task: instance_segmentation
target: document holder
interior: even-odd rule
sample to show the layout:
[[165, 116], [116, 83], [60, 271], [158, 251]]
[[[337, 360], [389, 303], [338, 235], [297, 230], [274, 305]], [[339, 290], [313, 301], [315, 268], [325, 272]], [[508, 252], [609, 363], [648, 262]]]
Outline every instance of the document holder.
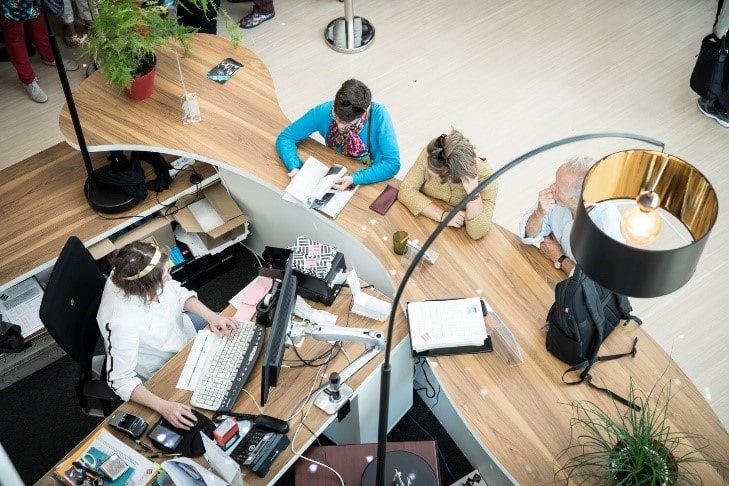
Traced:
[[[454, 355], [465, 354], [474, 354], [494, 351], [490, 334], [484, 341], [483, 345], [457, 346], [438, 348], [431, 349], [418, 352], [419, 351], [412, 350], [412, 357], [430, 357]], [[482, 298], [481, 301], [482, 311], [485, 318], [488, 313], [486, 304]], [[449, 300], [447, 299], [439, 299], [442, 300]]]
[[482, 346], [462, 346], [443, 348], [432, 349], [420, 352], [412, 351], [412, 357], [429, 357], [442, 356], [466, 354], [472, 354], [489, 352], [493, 351], [491, 336], [488, 336]]
[[515, 366], [523, 364], [524, 360], [519, 347], [512, 333], [501, 320], [496, 313], [492, 311], [489, 315], [493, 324], [492, 328], [488, 330], [490, 337], [493, 337], [493, 342], [496, 353], [508, 366]]

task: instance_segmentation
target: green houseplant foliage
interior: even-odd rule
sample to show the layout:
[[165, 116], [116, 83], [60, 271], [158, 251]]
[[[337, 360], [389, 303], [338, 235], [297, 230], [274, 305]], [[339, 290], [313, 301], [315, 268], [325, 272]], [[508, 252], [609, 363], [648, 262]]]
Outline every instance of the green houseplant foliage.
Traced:
[[610, 410], [604, 410], [598, 405], [588, 400], [573, 401], [570, 405], [573, 414], [570, 423], [571, 443], [560, 453], [559, 458], [567, 458], [566, 462], [556, 473], [556, 477], [570, 484], [642, 485], [702, 484], [701, 478], [691, 467], [691, 463], [715, 463], [701, 454], [707, 443], [705, 439], [695, 434], [673, 431], [667, 421], [670, 398], [670, 383], [658, 389], [654, 388], [647, 394], [637, 392], [631, 380], [628, 397], [630, 402], [639, 406], [639, 410], [627, 407], [613, 399]]
[[[121, 89], [131, 86], [133, 78], [145, 74], [138, 69], [144, 60], [150, 67], [154, 64], [153, 57], [157, 48], [170, 49], [173, 42], [181, 46], [183, 56], [190, 53], [191, 41], [197, 29], [178, 24], [176, 19], [168, 16], [168, 10], [157, 1], [151, 0], [92, 0], [93, 5], [98, 12], [90, 26], [86, 52], [90, 58], [99, 62], [100, 68], [111, 85]], [[188, 3], [195, 6], [209, 15], [217, 15], [216, 7], [212, 0], [189, 0]], [[240, 39], [228, 23], [229, 16], [223, 14], [235, 47]]]

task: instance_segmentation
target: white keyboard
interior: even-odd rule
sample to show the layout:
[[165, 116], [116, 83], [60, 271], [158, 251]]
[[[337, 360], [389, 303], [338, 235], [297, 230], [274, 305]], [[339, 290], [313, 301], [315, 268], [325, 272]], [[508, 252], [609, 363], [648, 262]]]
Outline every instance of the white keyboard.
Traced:
[[249, 376], [254, 365], [262, 349], [265, 333], [265, 327], [249, 321], [241, 322], [239, 329], [228, 338], [224, 338], [219, 341], [218, 346], [209, 356], [204, 366], [204, 372], [192, 396], [191, 404], [196, 407], [210, 410], [223, 411], [230, 411]]

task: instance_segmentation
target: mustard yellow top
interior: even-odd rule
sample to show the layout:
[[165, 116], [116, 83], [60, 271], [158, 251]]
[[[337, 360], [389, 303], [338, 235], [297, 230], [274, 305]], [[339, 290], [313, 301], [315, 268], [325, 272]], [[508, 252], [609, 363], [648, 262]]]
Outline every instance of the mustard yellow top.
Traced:
[[[426, 164], [427, 151], [424, 149], [404, 178], [399, 188], [398, 199], [417, 217], [429, 204], [434, 203], [433, 199], [441, 201], [452, 207], [459, 203], [467, 194], [465, 190], [461, 184], [441, 183], [440, 178], [427, 171]], [[467, 234], [474, 240], [482, 238], [490, 229], [498, 187], [497, 183], [492, 183], [480, 192], [483, 206], [482, 212], [474, 218], [466, 221], [465, 225]], [[477, 176], [479, 184], [494, 172], [485, 159], [481, 159], [477, 171]]]

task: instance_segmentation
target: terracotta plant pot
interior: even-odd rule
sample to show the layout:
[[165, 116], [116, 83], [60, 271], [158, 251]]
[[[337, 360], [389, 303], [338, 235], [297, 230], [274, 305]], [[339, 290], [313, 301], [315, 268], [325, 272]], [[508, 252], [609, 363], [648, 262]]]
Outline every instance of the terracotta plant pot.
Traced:
[[129, 98], [136, 100], [143, 100], [152, 96], [154, 89], [154, 81], [156, 70], [156, 59], [152, 59], [152, 68], [144, 74], [133, 79], [132, 84], [129, 88], [125, 89], [125, 91]]

